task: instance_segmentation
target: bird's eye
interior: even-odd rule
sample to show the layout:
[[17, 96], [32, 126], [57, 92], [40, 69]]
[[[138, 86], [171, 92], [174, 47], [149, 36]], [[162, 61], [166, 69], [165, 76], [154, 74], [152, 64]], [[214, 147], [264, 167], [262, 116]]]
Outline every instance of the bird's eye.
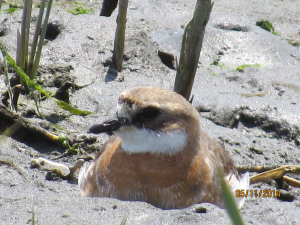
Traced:
[[142, 109], [140, 113], [140, 116], [143, 118], [148, 120], [156, 118], [160, 113], [161, 112], [157, 109], [152, 107], [148, 107], [143, 109]]

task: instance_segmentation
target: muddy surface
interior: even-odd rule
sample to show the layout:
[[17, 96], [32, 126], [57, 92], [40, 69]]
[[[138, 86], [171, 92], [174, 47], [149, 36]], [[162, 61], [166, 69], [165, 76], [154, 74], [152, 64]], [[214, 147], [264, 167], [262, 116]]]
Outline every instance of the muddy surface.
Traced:
[[[300, 2], [291, 0], [279, 1], [216, 1], [207, 27], [196, 78], [192, 93], [194, 97], [193, 104], [201, 114], [201, 127], [226, 147], [236, 165], [253, 166], [290, 165], [300, 165], [300, 52], [299, 47], [291, 45], [288, 41], [300, 41]], [[172, 89], [176, 72], [163, 64], [157, 54], [157, 49], [179, 55], [183, 28], [192, 15], [195, 1], [169, 1], [134, 0], [129, 3], [123, 71], [120, 73], [110, 68], [117, 12], [108, 18], [99, 16], [102, 1], [84, 2], [83, 7], [94, 9], [94, 13], [75, 16], [67, 11], [74, 6], [69, 2], [62, 4], [56, 3], [51, 11], [49, 31], [44, 47], [37, 81], [48, 90], [55, 92], [63, 85], [70, 85], [68, 100], [74, 107], [95, 113], [86, 117], [72, 115], [61, 109], [50, 98], [41, 102], [41, 109], [46, 121], [39, 119], [36, 115], [34, 103], [30, 97], [21, 96], [19, 110], [22, 115], [52, 132], [68, 135], [78, 147], [82, 147], [91, 157], [109, 137], [106, 135], [93, 135], [87, 133], [89, 127], [114, 115], [118, 96], [122, 91], [134, 87], [148, 85]], [[76, 179], [64, 180], [37, 168], [31, 168], [31, 160], [41, 156], [53, 160], [67, 149], [23, 132], [1, 140], [0, 147], [0, 224], [31, 224], [32, 212], [34, 212], [36, 224], [120, 224], [125, 216], [128, 224], [231, 224], [226, 211], [209, 204], [202, 204], [179, 210], [162, 210], [142, 202], [128, 202], [105, 198], [81, 198]], [[290, 187], [284, 199], [249, 197], [241, 211], [245, 224], [300, 224], [300, 189]], [[16, 32], [20, 25], [22, 13], [20, 9], [12, 14], [0, 14], [1, 21], [0, 28], [1, 39], [10, 54], [15, 58], [16, 46]], [[270, 33], [254, 25], [258, 19], [266, 19], [272, 22], [278, 35]], [[77, 159], [87, 157], [83, 154], [74, 154], [54, 160], [69, 166], [73, 166]], [[266, 189], [276, 190], [276, 183], [272, 182], [252, 185], [251, 189], [261, 190]], [[4, 76], [0, 75], [0, 91], [5, 90]], [[239, 66], [257, 64], [237, 71]], [[38, 12], [35, 8], [33, 15], [33, 25]], [[300, 175], [289, 175], [299, 180]]]

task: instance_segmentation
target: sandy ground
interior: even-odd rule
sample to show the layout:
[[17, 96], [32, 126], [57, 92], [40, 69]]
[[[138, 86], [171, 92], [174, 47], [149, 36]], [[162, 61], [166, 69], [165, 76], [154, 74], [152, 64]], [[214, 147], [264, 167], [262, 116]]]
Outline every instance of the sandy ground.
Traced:
[[[216, 1], [207, 27], [195, 83], [193, 89], [194, 99], [193, 104], [201, 114], [201, 127], [226, 147], [236, 165], [300, 165], [300, 115], [300, 54], [299, 47], [290, 45], [286, 39], [293, 41], [300, 41], [300, 2], [291, 0], [245, 1], [222, 1]], [[44, 46], [38, 80], [47, 90], [56, 91], [58, 87], [68, 81], [79, 87], [70, 92], [70, 101], [73, 106], [95, 113], [84, 117], [71, 115], [59, 108], [51, 100], [46, 100], [41, 103], [43, 115], [49, 123], [27, 113], [35, 109], [32, 99], [22, 96], [20, 100], [20, 113], [26, 116], [33, 122], [53, 132], [53, 126], [49, 122], [63, 128], [59, 133], [68, 135], [91, 155], [108, 139], [107, 135], [93, 135], [86, 132], [93, 123], [98, 123], [114, 115], [117, 98], [122, 91], [134, 87], [148, 85], [172, 89], [176, 72], [165, 66], [157, 56], [157, 48], [179, 56], [183, 27], [192, 16], [195, 1], [171, 0], [164, 1], [132, 0], [129, 4], [123, 71], [120, 73], [108, 68], [112, 54], [116, 15], [115, 11], [110, 18], [99, 17], [102, 1], [84, 2], [84, 7], [93, 9], [95, 13], [74, 16], [66, 10], [75, 6], [69, 2], [56, 2], [51, 12], [50, 21], [58, 35], [54, 38], [51, 34]], [[121, 224], [122, 219], [127, 217], [127, 224], [231, 224], [226, 211], [209, 204], [196, 205], [180, 210], [162, 210], [142, 202], [128, 202], [104, 198], [84, 198], [80, 196], [76, 180], [64, 180], [47, 176], [47, 172], [36, 168], [31, 168], [31, 160], [41, 156], [52, 160], [65, 149], [34, 136], [18, 131], [13, 138], [8, 137], [0, 142], [0, 224], [30, 224], [34, 211], [36, 224]], [[282, 199], [272, 198], [248, 198], [241, 212], [245, 224], [300, 224], [300, 190], [292, 187], [287, 191], [280, 190], [290, 196]], [[0, 31], [2, 35], [1, 40], [15, 59], [16, 41], [16, 31], [19, 27], [22, 13], [20, 10], [10, 15], [1, 13]], [[272, 22], [278, 35], [274, 35], [254, 25], [258, 19], [266, 19]], [[82, 155], [71, 155], [55, 160], [71, 167]], [[277, 189], [275, 181], [251, 186], [252, 190]], [[235, 71], [237, 66], [259, 64], [260, 67], [248, 67], [242, 72]], [[2, 92], [5, 88], [4, 76], [0, 75], [0, 86]], [[206, 213], [196, 213], [199, 207], [206, 207]], [[219, 66], [210, 64], [217, 59]], [[300, 175], [290, 175], [299, 180]], [[38, 13], [34, 10], [33, 19]]]

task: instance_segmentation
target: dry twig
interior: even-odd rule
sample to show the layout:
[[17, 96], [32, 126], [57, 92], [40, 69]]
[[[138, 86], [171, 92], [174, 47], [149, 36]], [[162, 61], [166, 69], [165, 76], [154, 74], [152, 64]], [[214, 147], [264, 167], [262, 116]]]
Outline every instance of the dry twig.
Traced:
[[271, 180], [269, 179], [274, 179], [281, 178], [287, 173], [295, 173], [300, 174], [300, 166], [294, 165], [283, 165], [285, 166], [280, 166], [280, 167], [255, 175], [250, 178], [250, 183], [252, 184], [260, 182], [265, 182]]
[[243, 173], [244, 173], [248, 171], [249, 172], [253, 172], [260, 173], [274, 169], [280, 167], [278, 166], [238, 166], [236, 167], [238, 171], [238, 172]]
[[0, 157], [0, 164], [5, 164], [11, 167], [17, 171], [25, 180], [29, 182], [29, 181], [25, 174], [23, 170], [18, 166], [10, 159], [6, 157]]
[[59, 137], [59, 136], [56, 135], [51, 133], [40, 127], [33, 124], [27, 119], [16, 113], [12, 111], [8, 108], [1, 104], [0, 105], [0, 117], [2, 118], [6, 118], [6, 120], [10, 121], [15, 124], [16, 123], [18, 124], [19, 128], [14, 130], [16, 131], [19, 129], [24, 129], [26, 132], [35, 134], [45, 138], [59, 145], [63, 145]]
[[251, 177], [250, 178], [250, 183], [253, 184], [260, 182], [266, 182], [272, 179], [275, 179], [282, 178], [285, 183], [291, 186], [300, 188], [300, 181], [297, 180], [284, 175], [288, 173], [300, 174], [300, 166], [294, 165], [285, 165], [283, 166], [238, 166], [236, 167], [238, 171], [238, 172], [242, 173], [247, 172], [245, 171], [260, 173]]

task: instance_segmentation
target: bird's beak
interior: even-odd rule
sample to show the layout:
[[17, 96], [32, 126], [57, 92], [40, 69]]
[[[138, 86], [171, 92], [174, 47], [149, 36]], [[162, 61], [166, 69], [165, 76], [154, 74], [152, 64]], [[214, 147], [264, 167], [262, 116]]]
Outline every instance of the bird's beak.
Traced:
[[113, 131], [118, 130], [119, 128], [127, 123], [126, 120], [120, 118], [118, 119], [112, 119], [104, 122], [100, 124], [96, 124], [90, 127], [89, 130], [90, 133], [94, 133], [96, 134], [105, 132], [111, 135]]

